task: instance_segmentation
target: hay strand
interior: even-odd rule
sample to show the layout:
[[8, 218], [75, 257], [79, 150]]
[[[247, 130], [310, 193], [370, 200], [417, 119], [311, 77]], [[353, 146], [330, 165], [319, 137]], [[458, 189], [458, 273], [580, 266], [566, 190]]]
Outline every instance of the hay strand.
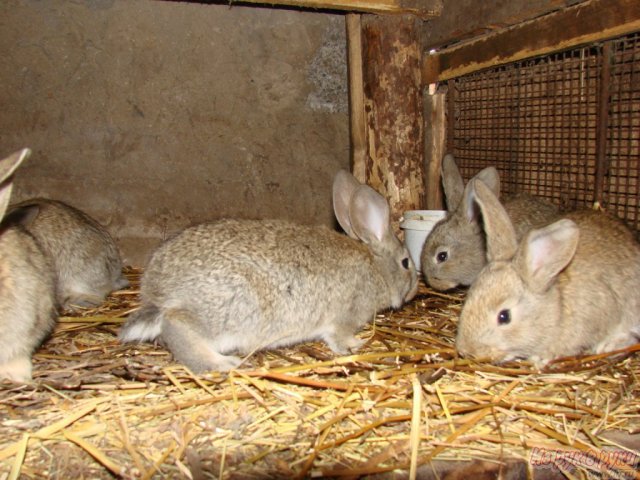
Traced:
[[22, 438], [22, 439], [17, 445], [15, 457], [11, 470], [8, 477], [8, 480], [17, 480], [20, 475], [20, 471], [23, 464], [26, 453], [29, 438], [29, 434], [25, 433]]
[[409, 480], [416, 480], [418, 460], [418, 450], [420, 439], [421, 408], [422, 390], [421, 386], [416, 375], [412, 375], [411, 379], [413, 390], [413, 404], [410, 437], [410, 448], [411, 452], [410, 457], [410, 463]]
[[100, 450], [74, 433], [68, 431], [64, 431], [64, 437], [82, 448], [112, 473], [117, 476], [122, 476], [126, 472], [124, 468], [117, 464]]

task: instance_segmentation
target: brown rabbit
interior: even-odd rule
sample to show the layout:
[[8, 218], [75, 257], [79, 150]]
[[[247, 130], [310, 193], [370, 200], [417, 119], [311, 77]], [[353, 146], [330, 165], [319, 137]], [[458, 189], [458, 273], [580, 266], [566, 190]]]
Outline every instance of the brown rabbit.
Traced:
[[389, 208], [383, 197], [368, 186], [359, 184], [351, 174], [341, 170], [334, 179], [334, 211], [347, 236], [325, 227], [300, 225], [280, 220], [225, 220], [199, 225], [185, 230], [165, 243], [154, 253], [142, 279], [141, 291], [142, 308], [130, 317], [119, 335], [123, 341], [140, 341], [161, 338], [177, 359], [195, 371], [228, 370], [238, 366], [241, 359], [231, 353], [247, 354], [259, 349], [274, 348], [320, 338], [335, 352], [343, 354], [357, 349], [363, 343], [353, 335], [374, 317], [376, 311], [390, 307], [396, 308], [415, 295], [417, 288], [417, 275], [408, 251], [395, 236], [389, 222]]
[[92, 306], [99, 305], [111, 291], [125, 287], [129, 284], [122, 272], [122, 263], [116, 244], [108, 232], [95, 220], [83, 212], [63, 202], [40, 198], [25, 201], [11, 207], [6, 219], [12, 222], [19, 223], [37, 239], [42, 248], [52, 260], [57, 276], [57, 298], [60, 305], [66, 308], [72, 305], [83, 306]]
[[[0, 227], [0, 377], [22, 382], [30, 380], [32, 368], [31, 357], [32, 353], [50, 333], [56, 322], [55, 278], [52, 266], [35, 239], [20, 226], [4, 223]], [[4, 215], [9, 202], [12, 186], [11, 176], [15, 170], [30, 153], [30, 149], [24, 149], [0, 161], [0, 219]]]
[[[447, 204], [448, 216], [436, 225], [425, 241], [421, 255], [421, 266], [426, 282], [435, 289], [447, 290], [460, 285], [466, 286], [471, 285], [486, 262], [486, 245], [481, 216], [474, 202], [470, 201], [469, 185], [465, 188], [462, 177], [452, 155], [448, 154], [443, 159], [442, 178]], [[515, 227], [517, 237], [521, 238], [531, 228], [548, 224], [558, 217], [558, 209], [553, 204], [526, 193], [521, 193], [510, 197], [504, 202], [504, 207]], [[500, 181], [498, 171], [493, 167], [486, 167], [472, 178], [482, 180], [497, 197], [500, 191]]]
[[478, 179], [471, 182], [471, 198], [481, 209], [487, 235], [488, 264], [471, 287], [461, 313], [456, 345], [461, 354], [501, 361], [520, 358], [530, 359], [540, 367], [556, 357], [587, 352], [601, 353], [625, 347], [637, 341], [640, 330], [640, 247], [629, 229], [619, 220], [601, 212], [586, 210], [572, 213], [548, 226], [532, 230], [518, 243], [514, 227], [505, 210], [491, 190]]

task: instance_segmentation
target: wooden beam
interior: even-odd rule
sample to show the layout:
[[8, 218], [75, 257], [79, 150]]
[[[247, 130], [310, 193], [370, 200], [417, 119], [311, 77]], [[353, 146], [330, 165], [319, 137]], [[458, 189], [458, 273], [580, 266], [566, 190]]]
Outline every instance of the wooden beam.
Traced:
[[501, 30], [539, 17], [580, 2], [585, 0], [497, 0], [489, 1], [467, 0], [448, 1], [440, 16], [426, 22], [422, 24], [424, 46], [426, 50], [447, 46]]
[[591, 0], [586, 2], [503, 31], [457, 46], [446, 49], [426, 57], [423, 63], [423, 83], [428, 84], [453, 78], [486, 68], [566, 49], [634, 32], [640, 30], [640, 0]]
[[351, 12], [361, 12], [379, 14], [408, 14], [415, 15], [423, 19], [428, 19], [438, 16], [442, 10], [442, 0], [229, 0], [229, 4], [238, 3], [252, 3], [268, 5], [285, 6], [290, 6], [315, 9], [328, 9], [343, 10]]

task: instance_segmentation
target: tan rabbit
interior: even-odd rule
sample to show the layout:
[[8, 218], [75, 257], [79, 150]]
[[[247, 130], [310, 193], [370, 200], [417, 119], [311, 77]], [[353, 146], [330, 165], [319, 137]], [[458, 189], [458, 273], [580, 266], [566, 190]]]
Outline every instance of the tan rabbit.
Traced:
[[[20, 226], [3, 223], [0, 227], [0, 377], [22, 382], [30, 380], [32, 368], [31, 357], [34, 351], [50, 333], [56, 322], [55, 279], [52, 266], [35, 239]], [[30, 153], [30, 149], [24, 149], [0, 161], [0, 219], [4, 215], [9, 202], [12, 186], [11, 176], [15, 170]]]
[[357, 349], [363, 343], [353, 335], [375, 316], [376, 311], [390, 307], [397, 308], [417, 293], [417, 278], [415, 268], [407, 250], [394, 235], [389, 222], [389, 208], [383, 197], [368, 186], [359, 184], [351, 174], [341, 170], [336, 176], [334, 183], [334, 209], [339, 222], [348, 236], [322, 226], [304, 226], [280, 220], [226, 220], [199, 225], [185, 230], [162, 245], [153, 255], [142, 279], [141, 289], [142, 307], [128, 319], [119, 337], [124, 341], [162, 340], [178, 360], [198, 372], [210, 370], [227, 370], [237, 367], [241, 360], [231, 353], [247, 354], [259, 349], [275, 348], [321, 338], [335, 352], [343, 354]]
[[57, 298], [60, 305], [66, 308], [72, 305], [83, 306], [92, 306], [99, 305], [111, 291], [125, 287], [129, 284], [122, 272], [122, 263], [116, 244], [108, 232], [95, 220], [83, 212], [63, 202], [40, 198], [25, 201], [11, 207], [6, 219], [12, 222], [22, 224], [25, 229], [34, 236], [51, 259], [57, 275]]
[[[425, 241], [421, 255], [421, 266], [426, 282], [435, 289], [447, 290], [460, 285], [470, 286], [486, 262], [486, 245], [481, 216], [476, 205], [470, 199], [469, 187], [465, 188], [462, 177], [452, 155], [448, 154], [443, 158], [442, 177], [448, 210], [447, 217], [436, 225]], [[504, 206], [515, 227], [518, 239], [533, 227], [545, 225], [558, 218], [558, 209], [553, 204], [529, 194], [521, 193], [510, 197], [505, 201]], [[500, 181], [498, 171], [493, 167], [486, 167], [472, 178], [482, 180], [497, 197], [500, 191]]]
[[636, 342], [640, 329], [640, 247], [633, 234], [621, 221], [606, 214], [591, 210], [575, 212], [545, 227], [532, 230], [518, 243], [514, 228], [505, 210], [491, 190], [478, 179], [471, 182], [471, 198], [481, 209], [487, 235], [488, 264], [471, 287], [461, 313], [456, 345], [461, 354], [501, 361], [516, 359], [530, 359], [540, 367], [556, 357], [594, 352], [599, 353], [626, 347]]

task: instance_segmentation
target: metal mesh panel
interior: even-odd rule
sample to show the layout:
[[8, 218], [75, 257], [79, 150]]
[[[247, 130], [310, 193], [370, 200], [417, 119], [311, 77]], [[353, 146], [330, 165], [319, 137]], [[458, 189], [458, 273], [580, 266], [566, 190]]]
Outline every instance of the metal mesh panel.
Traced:
[[607, 135], [607, 150], [608, 170], [606, 176], [607, 181], [604, 190], [605, 203], [608, 209], [625, 219], [640, 231], [640, 185], [639, 181], [640, 161], [640, 33], [613, 42], [610, 90], [610, 104]]
[[609, 42], [606, 48], [599, 44], [498, 67], [457, 78], [449, 82], [449, 121], [448, 150], [454, 154], [466, 180], [486, 166], [494, 165], [500, 170], [503, 194], [525, 191], [548, 198], [566, 209], [592, 205], [596, 200], [628, 222], [633, 227], [640, 229], [639, 195], [640, 143], [640, 35], [633, 35]]

